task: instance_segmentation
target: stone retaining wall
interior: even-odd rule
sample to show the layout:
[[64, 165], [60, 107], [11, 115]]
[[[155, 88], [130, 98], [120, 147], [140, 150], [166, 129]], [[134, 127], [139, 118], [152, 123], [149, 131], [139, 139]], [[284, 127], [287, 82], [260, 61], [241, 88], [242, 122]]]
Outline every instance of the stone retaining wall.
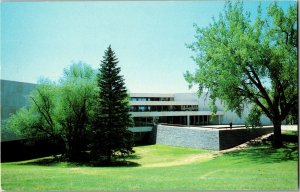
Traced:
[[273, 128], [269, 127], [270, 128], [266, 128], [248, 129], [244, 128], [228, 130], [196, 127], [185, 127], [162, 125], [158, 125], [156, 132], [156, 144], [161, 144], [175, 146], [190, 147], [203, 149], [214, 150], [222, 150], [237, 146], [238, 145], [260, 136], [269, 133], [273, 131]]
[[156, 144], [161, 144], [175, 146], [191, 147], [196, 148], [215, 150], [219, 150], [219, 134], [218, 130], [214, 129], [201, 128], [181, 127], [162, 125], [158, 125], [157, 128], [156, 140]]
[[269, 133], [273, 132], [273, 127], [265, 127], [267, 128], [262, 128], [246, 129], [246, 128], [227, 130], [219, 130], [219, 135], [220, 147], [219, 145], [220, 150], [231, 148], [246, 142], [250, 140], [261, 136]]

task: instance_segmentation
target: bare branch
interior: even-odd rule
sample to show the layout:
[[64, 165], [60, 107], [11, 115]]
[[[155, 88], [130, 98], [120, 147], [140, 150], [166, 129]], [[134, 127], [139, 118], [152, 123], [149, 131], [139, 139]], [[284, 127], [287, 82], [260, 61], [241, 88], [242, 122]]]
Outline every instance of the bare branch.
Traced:
[[[31, 97], [31, 98], [37, 107], [39, 112], [41, 113], [44, 118], [47, 122], [51, 129], [54, 130], [53, 125], [52, 123], [51, 125], [51, 123], [48, 119], [46, 114], [42, 111], [40, 107], [37, 103], [33, 97]], [[45, 131], [45, 129], [42, 130]]]

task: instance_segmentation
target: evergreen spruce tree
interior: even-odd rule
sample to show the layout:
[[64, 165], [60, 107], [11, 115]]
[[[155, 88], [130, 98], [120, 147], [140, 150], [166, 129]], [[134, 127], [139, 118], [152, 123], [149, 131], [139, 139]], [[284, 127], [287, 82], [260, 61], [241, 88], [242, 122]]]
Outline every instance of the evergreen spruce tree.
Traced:
[[117, 67], [118, 61], [115, 55], [114, 50], [113, 52], [110, 45], [104, 54], [99, 70], [98, 85], [100, 89], [99, 96], [99, 106], [97, 111], [98, 115], [96, 122], [94, 124], [94, 140], [91, 146], [91, 153], [94, 160], [102, 160], [110, 163], [113, 159], [122, 158], [134, 152], [132, 148], [133, 146], [133, 134], [127, 128], [133, 123], [129, 111], [129, 107], [128, 96], [123, 77], [120, 74], [121, 68]]

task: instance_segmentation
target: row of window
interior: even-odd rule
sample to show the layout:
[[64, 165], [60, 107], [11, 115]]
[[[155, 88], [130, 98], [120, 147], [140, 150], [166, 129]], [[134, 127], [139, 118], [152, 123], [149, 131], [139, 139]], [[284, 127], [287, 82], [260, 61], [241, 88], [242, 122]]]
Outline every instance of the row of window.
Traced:
[[[162, 117], [134, 117], [134, 126], [138, 127], [141, 126], [153, 126], [154, 124], [163, 123], [170, 124], [174, 124], [187, 125], [187, 117], [185, 116], [164, 116]], [[204, 116], [190, 116], [190, 125], [208, 125], [210, 121], [210, 116], [206, 115], [202, 115]]]
[[198, 111], [198, 105], [176, 105], [172, 106], [131, 106], [130, 109], [131, 112], [143, 112], [166, 111]]
[[172, 97], [131, 97], [130, 100], [133, 101], [174, 101], [174, 98]]

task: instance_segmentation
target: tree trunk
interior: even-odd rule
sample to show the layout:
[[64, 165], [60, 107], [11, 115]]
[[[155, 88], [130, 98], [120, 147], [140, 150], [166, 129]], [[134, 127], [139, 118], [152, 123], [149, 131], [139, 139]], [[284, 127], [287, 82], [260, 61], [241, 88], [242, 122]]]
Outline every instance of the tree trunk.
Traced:
[[111, 150], [108, 150], [107, 153], [107, 160], [106, 158], [107, 163], [111, 163], [112, 155], [112, 154]]
[[283, 146], [282, 141], [281, 128], [281, 124], [280, 117], [276, 118], [275, 117], [273, 121], [274, 131], [274, 135], [272, 145], [275, 148], [279, 148]]

